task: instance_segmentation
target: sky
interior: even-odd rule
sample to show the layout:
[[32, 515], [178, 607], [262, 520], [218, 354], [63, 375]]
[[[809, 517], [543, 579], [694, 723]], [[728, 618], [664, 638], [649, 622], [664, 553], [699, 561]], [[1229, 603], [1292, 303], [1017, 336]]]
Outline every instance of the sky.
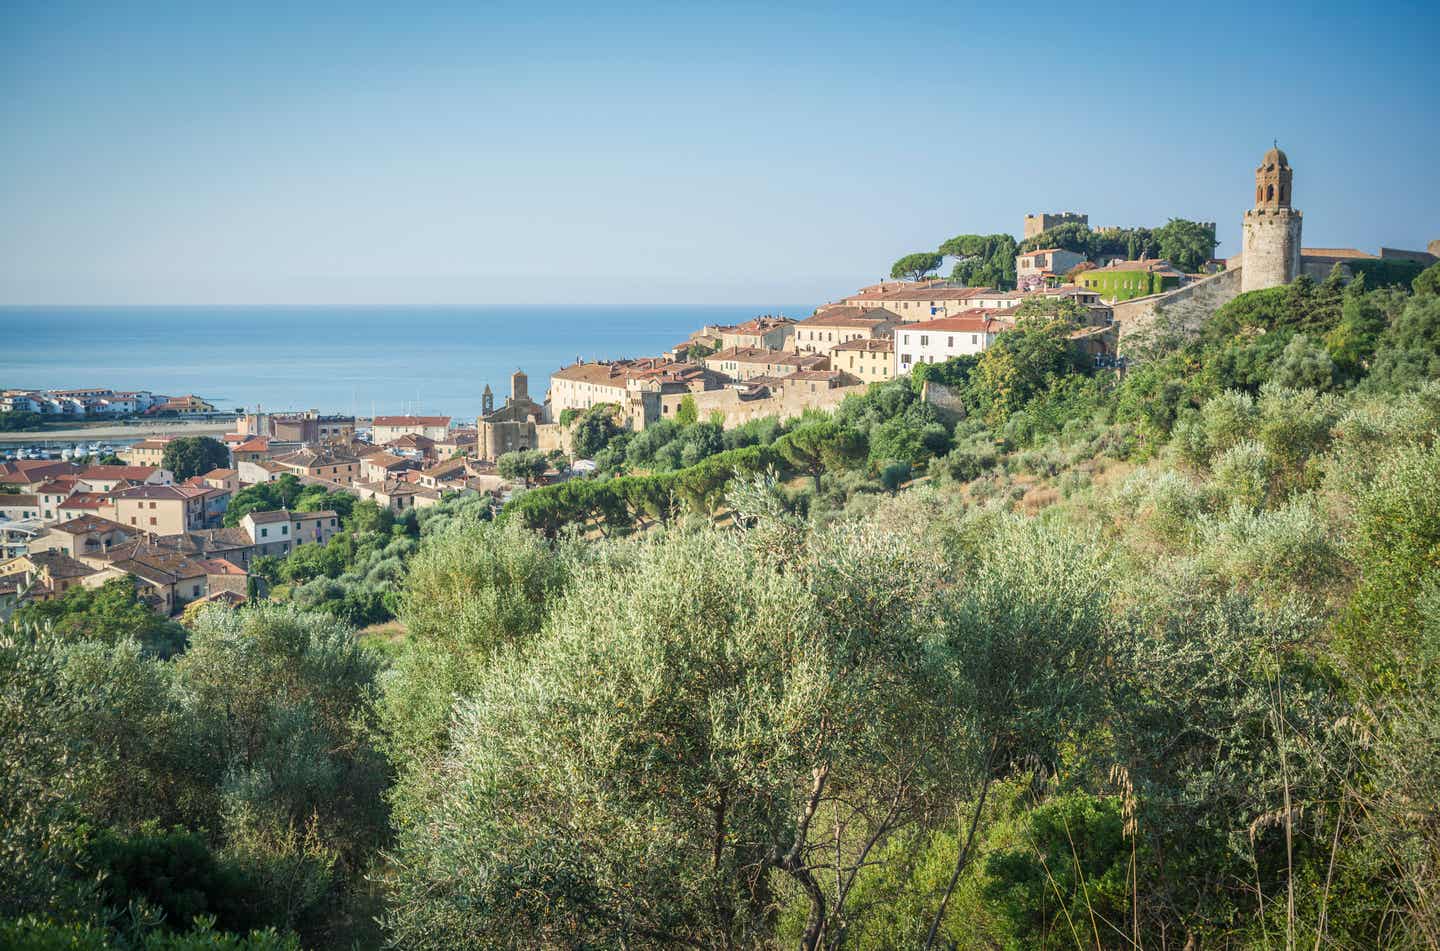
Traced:
[[235, 4], [0, 1], [0, 304], [584, 304], [821, 302], [887, 275], [892, 261], [961, 233], [1020, 232], [1026, 212], [1081, 210], [1094, 225], [1161, 225], [1172, 216], [1218, 222], [1221, 256], [1234, 254], [1260, 157], [1276, 138], [1292, 162], [1306, 245], [1420, 248], [1440, 235], [1440, 55], [1440, 3], [1402, 0], [1374, 10], [1348, 3], [1070, 4], [725, 4], [249, 2]]

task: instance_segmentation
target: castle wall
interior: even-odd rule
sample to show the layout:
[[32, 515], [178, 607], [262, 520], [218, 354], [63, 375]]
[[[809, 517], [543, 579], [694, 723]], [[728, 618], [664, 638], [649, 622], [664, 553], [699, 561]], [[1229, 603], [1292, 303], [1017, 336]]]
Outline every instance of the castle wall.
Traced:
[[1024, 238], [1028, 239], [1063, 224], [1075, 223], [1088, 225], [1088, 215], [1069, 212], [1063, 213], [1052, 213], [1026, 214], [1024, 224]]
[[1299, 212], [1289, 208], [1271, 209], [1257, 209], [1246, 211], [1243, 224], [1242, 281], [1241, 291], [1245, 292], [1289, 284], [1300, 272], [1302, 217]]
[[1231, 268], [1188, 285], [1163, 293], [1116, 303], [1113, 307], [1115, 320], [1119, 326], [1121, 343], [1150, 328], [1161, 313], [1170, 325], [1192, 331], [1198, 330], [1201, 324], [1217, 310], [1242, 292], [1244, 268]]
[[742, 398], [743, 390], [730, 388], [685, 394], [667, 394], [661, 397], [661, 419], [674, 419], [681, 401], [687, 396], [693, 398], [700, 421], [707, 421], [717, 412], [722, 416], [722, 428], [733, 428], [751, 420], [772, 417], [787, 419], [801, 415], [808, 409], [831, 410], [840, 404], [846, 396], [864, 393], [869, 384], [830, 388], [821, 383], [797, 383], [781, 388], [768, 397]]

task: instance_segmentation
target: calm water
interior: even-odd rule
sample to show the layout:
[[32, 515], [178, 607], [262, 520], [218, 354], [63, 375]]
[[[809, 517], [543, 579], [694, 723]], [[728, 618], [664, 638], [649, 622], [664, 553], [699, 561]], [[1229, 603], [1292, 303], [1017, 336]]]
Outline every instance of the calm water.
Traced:
[[735, 323], [764, 313], [809, 314], [809, 306], [769, 306], [677, 307], [301, 308], [0, 308], [0, 387], [145, 389], [170, 395], [196, 393], [224, 409], [260, 404], [267, 410], [318, 408], [323, 412], [423, 413], [475, 418], [487, 381], [501, 402], [508, 393], [510, 373], [518, 367], [528, 372], [532, 397], [542, 400], [551, 372], [579, 356], [586, 360], [660, 354], [706, 323]]

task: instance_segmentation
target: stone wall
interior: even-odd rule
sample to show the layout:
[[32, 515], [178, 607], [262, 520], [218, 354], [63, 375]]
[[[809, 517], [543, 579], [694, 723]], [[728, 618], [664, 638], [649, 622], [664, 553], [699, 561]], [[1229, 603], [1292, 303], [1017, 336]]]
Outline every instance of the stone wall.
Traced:
[[1116, 303], [1113, 308], [1116, 321], [1119, 325], [1122, 350], [1126, 340], [1147, 329], [1153, 324], [1158, 314], [1163, 312], [1171, 326], [1195, 330], [1218, 309], [1240, 294], [1243, 281], [1242, 268], [1231, 268], [1196, 282], [1168, 292]]
[[958, 393], [946, 386], [933, 380], [926, 380], [922, 386], [921, 400], [935, 407], [941, 414], [954, 420], [965, 416], [965, 406]]
[[557, 449], [569, 453], [571, 448], [571, 435], [568, 429], [556, 423], [544, 423], [535, 425], [535, 448], [548, 453]]
[[681, 402], [687, 395], [694, 400], [699, 420], [705, 421], [718, 411], [723, 418], [722, 427], [733, 428], [751, 420], [772, 417], [787, 419], [802, 415], [807, 409], [832, 410], [848, 395], [864, 393], [870, 384], [830, 388], [821, 383], [806, 382], [780, 387], [768, 397], [747, 396], [744, 390], [729, 388], [686, 394], [667, 394], [661, 397], [661, 419], [674, 419]]

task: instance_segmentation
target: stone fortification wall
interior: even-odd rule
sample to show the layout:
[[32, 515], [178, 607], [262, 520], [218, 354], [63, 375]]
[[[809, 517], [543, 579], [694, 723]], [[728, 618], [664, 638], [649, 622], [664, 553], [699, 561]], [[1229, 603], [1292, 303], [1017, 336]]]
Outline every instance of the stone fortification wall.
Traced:
[[1191, 284], [1163, 293], [1116, 303], [1113, 308], [1116, 321], [1119, 325], [1122, 350], [1126, 340], [1148, 329], [1155, 321], [1158, 314], [1163, 313], [1172, 327], [1194, 331], [1219, 308], [1240, 294], [1243, 282], [1242, 268], [1231, 268]]
[[535, 425], [535, 448], [548, 453], [557, 449], [561, 450], [567, 453], [571, 451], [571, 432], [557, 423], [542, 423]]
[[721, 414], [723, 428], [733, 428], [751, 420], [772, 417], [786, 419], [801, 415], [808, 409], [833, 410], [846, 396], [864, 393], [869, 384], [830, 388], [821, 383], [801, 382], [777, 388], [767, 397], [746, 397], [743, 390], [731, 388], [686, 394], [668, 394], [661, 397], [661, 419], [674, 419], [682, 401], [687, 395], [694, 400], [699, 419], [708, 420], [717, 412]]
[[921, 400], [933, 406], [943, 414], [955, 420], [964, 417], [966, 412], [964, 404], [958, 393], [950, 388], [933, 380], [926, 380], [922, 386]]

